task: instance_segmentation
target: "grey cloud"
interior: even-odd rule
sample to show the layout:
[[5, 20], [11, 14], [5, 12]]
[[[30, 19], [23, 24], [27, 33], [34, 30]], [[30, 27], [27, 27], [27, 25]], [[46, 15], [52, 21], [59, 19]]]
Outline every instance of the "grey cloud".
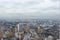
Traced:
[[50, 0], [54, 2], [60, 1], [60, 0]]
[[40, 4], [40, 2], [38, 1], [28, 1], [30, 2], [20, 3], [14, 3], [14, 5], [18, 7], [19, 6], [23, 8], [27, 8], [32, 6]]
[[[9, 11], [9, 12], [7, 12], [5, 14], [8, 13], [7, 15], [9, 15], [8, 17], [21, 17], [21, 16], [24, 16], [24, 17], [44, 17], [44, 18], [51, 17], [51, 18], [56, 16], [56, 14], [59, 16], [59, 14], [57, 14], [55, 11], [52, 12], [51, 10], [60, 10], [60, 7], [57, 7], [53, 2], [59, 1], [59, 0], [51, 0], [52, 1], [50, 5], [49, 4], [47, 4], [46, 5], [44, 4], [45, 2], [44, 1], [40, 1], [40, 0], [32, 0], [32, 1], [27, 1], [23, 3], [22, 2], [13, 2], [12, 0], [8, 2], [6, 1], [0, 3], [0, 8], [3, 8], [5, 10]], [[25, 9], [26, 12], [25, 13], [21, 13], [21, 11], [24, 12]], [[15, 11], [18, 11], [15, 13]], [[4, 13], [0, 15], [3, 15]], [[46, 13], [45, 11], [47, 11]], [[9, 12], [11, 12], [10, 14]], [[52, 3], [53, 3], [53, 6]], [[4, 17], [6, 16], [7, 17], [6, 15]], [[52, 15], [55, 15], [55, 16]], [[12, 9], [10, 10], [10, 9]], [[29, 12], [28, 11], [29, 10]], [[48, 10], [50, 10], [48, 11]], [[18, 12], [20, 12], [18, 13]], [[41, 5], [42, 4], [42, 5]], [[49, 5], [49, 6], [48, 6]], [[1, 9], [0, 9], [1, 10]], [[36, 11], [35, 11], [36, 10]], [[32, 12], [31, 12], [32, 11]], [[56, 13], [56, 14], [55, 14]]]
[[28, 8], [28, 7], [40, 4], [40, 2], [43, 2], [40, 0], [35, 0], [31, 1], [28, 1], [23, 3], [19, 2], [7, 1], [2, 1], [0, 4], [3, 4], [1, 5], [0, 6], [3, 6], [3, 8], [12, 8], [10, 9], [19, 8]]
[[54, 6], [50, 7], [43, 9], [44, 11], [51, 10], [60, 10], [60, 7], [57, 7]]

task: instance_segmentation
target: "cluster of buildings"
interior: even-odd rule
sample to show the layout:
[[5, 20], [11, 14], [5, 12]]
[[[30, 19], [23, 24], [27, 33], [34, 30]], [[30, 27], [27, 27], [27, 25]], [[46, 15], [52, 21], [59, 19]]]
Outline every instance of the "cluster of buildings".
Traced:
[[0, 40], [60, 40], [60, 24], [58, 22], [48, 21], [40, 21], [32, 20], [34, 21], [30, 20], [28, 21], [24, 20], [26, 21], [16, 22], [17, 21], [13, 22], [7, 22], [3, 21], [5, 22], [0, 22]]

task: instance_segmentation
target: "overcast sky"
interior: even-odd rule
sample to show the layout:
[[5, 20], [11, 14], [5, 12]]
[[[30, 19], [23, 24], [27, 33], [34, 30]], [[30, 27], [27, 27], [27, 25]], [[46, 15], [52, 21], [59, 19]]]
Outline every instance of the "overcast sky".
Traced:
[[56, 18], [60, 17], [60, 9], [59, 4], [60, 0], [0, 0], [0, 18], [13, 18], [11, 17], [16, 18], [30, 18], [28, 17], [33, 18]]

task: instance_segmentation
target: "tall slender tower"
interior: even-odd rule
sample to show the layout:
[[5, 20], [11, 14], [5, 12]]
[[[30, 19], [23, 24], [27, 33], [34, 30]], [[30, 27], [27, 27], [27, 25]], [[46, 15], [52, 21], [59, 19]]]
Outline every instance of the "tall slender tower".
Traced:
[[17, 30], [19, 33], [19, 23], [17, 26]]

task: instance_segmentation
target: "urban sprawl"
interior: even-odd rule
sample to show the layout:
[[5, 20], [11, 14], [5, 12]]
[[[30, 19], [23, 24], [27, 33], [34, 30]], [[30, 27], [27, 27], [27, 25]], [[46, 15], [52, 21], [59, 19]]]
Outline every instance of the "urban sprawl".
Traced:
[[20, 20], [16, 20], [18, 21], [14, 20], [9, 20], [11, 21], [7, 20], [0, 20], [0, 40], [60, 40], [60, 36], [59, 38], [60, 34], [60, 31], [59, 33], [60, 29], [60, 21], [56, 20], [49, 20], [43, 19], [45, 20], [39, 19], [29, 19], [31, 20], [26, 19], [22, 20], [24, 19]]

